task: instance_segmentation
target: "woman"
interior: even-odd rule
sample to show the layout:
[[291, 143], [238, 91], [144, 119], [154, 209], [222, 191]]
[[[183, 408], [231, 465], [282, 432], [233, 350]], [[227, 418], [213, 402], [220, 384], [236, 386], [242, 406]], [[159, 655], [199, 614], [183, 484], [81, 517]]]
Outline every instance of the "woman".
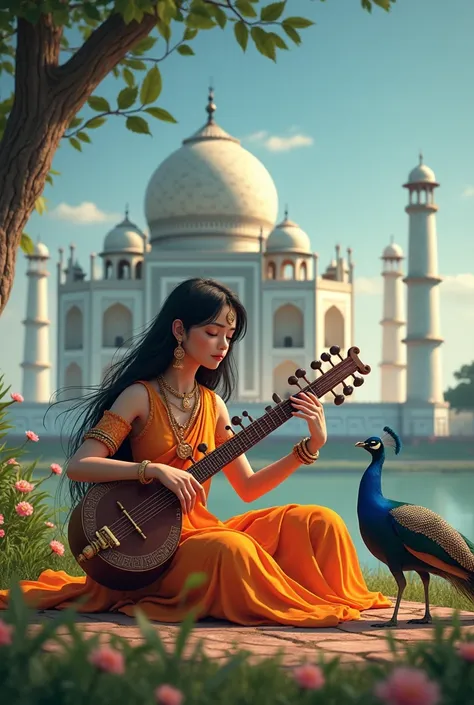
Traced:
[[[30, 599], [44, 609], [65, 607], [82, 597], [81, 612], [119, 611], [131, 616], [137, 604], [153, 621], [180, 622], [192, 607], [199, 618], [210, 616], [244, 625], [277, 624], [317, 627], [334, 626], [340, 621], [360, 618], [360, 610], [392, 604], [380, 594], [367, 591], [354, 547], [344, 523], [336, 513], [324, 507], [292, 505], [255, 510], [222, 522], [205, 509], [211, 481], [201, 484], [187, 471], [191, 463], [187, 454], [200, 443], [206, 442], [209, 452], [228, 438], [230, 421], [225, 401], [213, 391], [218, 387], [227, 401], [235, 384], [232, 357], [233, 345], [246, 333], [246, 311], [238, 299], [226, 286], [212, 280], [192, 279], [177, 285], [142, 339], [111, 371], [89, 405], [82, 426], [74, 436], [67, 469], [73, 506], [92, 483], [120, 480], [159, 481], [176, 494], [182, 505], [184, 517], [181, 541], [168, 572], [155, 584], [139, 591], [112, 591], [87, 578], [74, 578], [63, 572], [45, 571], [37, 581], [25, 581], [22, 586]], [[244, 454], [222, 470], [239, 496], [249, 503], [279, 485], [303, 463], [314, 462], [327, 439], [323, 407], [315, 395], [301, 393], [292, 398], [294, 416], [307, 420], [309, 434], [285, 457], [254, 473]], [[205, 571], [208, 581], [191, 591], [183, 601], [182, 589], [188, 574]]]

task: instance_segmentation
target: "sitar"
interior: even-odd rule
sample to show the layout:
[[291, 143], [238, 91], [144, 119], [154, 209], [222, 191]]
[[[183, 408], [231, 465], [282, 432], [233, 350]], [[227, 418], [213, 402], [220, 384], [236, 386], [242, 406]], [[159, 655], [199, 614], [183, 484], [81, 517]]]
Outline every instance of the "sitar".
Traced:
[[[68, 538], [71, 551], [85, 573], [102, 586], [117, 590], [135, 590], [145, 587], [158, 580], [168, 568], [179, 545], [182, 529], [182, 508], [176, 495], [158, 481], [145, 485], [135, 481], [114, 481], [93, 484], [71, 514], [68, 530]], [[266, 406], [264, 415], [254, 420], [244, 411], [242, 415], [250, 419], [250, 423], [244, 427], [240, 417], [234, 416], [231, 423], [241, 429], [216, 449], [207, 453], [207, 446], [201, 442], [195, 449], [204, 456], [198, 460], [193, 459], [188, 471], [202, 484], [293, 417], [290, 399], [283, 400], [274, 393], [274, 406]], [[331, 393], [337, 406], [365, 381], [356, 372], [366, 376], [372, 369], [360, 361], [358, 347], [350, 347], [346, 358], [342, 358], [339, 346], [332, 346], [329, 352], [322, 353], [319, 360], [311, 362], [311, 367], [322, 375], [310, 383], [303, 368], [296, 370], [295, 375], [288, 378], [288, 383], [305, 392], [311, 391], [319, 398]], [[331, 367], [326, 371], [322, 371], [322, 362], [328, 362]], [[333, 390], [341, 384], [343, 393], [337, 393]], [[339, 358], [339, 363], [333, 364], [331, 356]], [[345, 379], [353, 377], [352, 385], [347, 384]]]

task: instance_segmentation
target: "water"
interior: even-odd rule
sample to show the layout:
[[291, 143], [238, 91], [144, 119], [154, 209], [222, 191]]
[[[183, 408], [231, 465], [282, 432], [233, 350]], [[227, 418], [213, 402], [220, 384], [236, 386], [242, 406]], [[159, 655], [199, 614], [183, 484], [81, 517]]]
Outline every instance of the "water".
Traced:
[[[297, 471], [278, 487], [260, 499], [248, 504], [241, 501], [222, 473], [213, 478], [208, 504], [208, 509], [222, 520], [255, 509], [291, 503], [316, 504], [328, 507], [339, 513], [344, 520], [354, 541], [362, 565], [375, 568], [380, 564], [367, 550], [360, 536], [356, 511], [358, 488], [361, 475], [365, 466], [361, 466], [361, 471]], [[474, 493], [474, 472], [450, 470], [446, 472], [413, 471], [409, 472], [385, 471], [383, 477], [383, 492], [388, 498], [422, 505], [435, 511], [470, 539], [474, 541], [474, 515], [472, 508]], [[42, 487], [54, 493], [57, 486], [57, 478], [50, 478]]]

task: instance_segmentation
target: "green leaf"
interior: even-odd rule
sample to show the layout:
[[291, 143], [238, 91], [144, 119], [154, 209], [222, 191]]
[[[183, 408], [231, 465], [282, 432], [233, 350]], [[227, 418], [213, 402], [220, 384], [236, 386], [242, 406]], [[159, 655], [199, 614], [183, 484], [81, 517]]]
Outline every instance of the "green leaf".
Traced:
[[85, 143], [91, 143], [91, 139], [89, 135], [85, 132], [82, 131], [77, 134], [77, 138], [81, 141]]
[[249, 0], [237, 0], [234, 4], [239, 13], [245, 17], [252, 18], [257, 17], [257, 13]]
[[187, 27], [184, 33], [183, 38], [184, 41], [188, 41], [194, 39], [198, 33], [198, 29], [189, 27]]
[[88, 17], [93, 20], [100, 21], [101, 19], [101, 15], [99, 11], [93, 3], [89, 2], [85, 2], [84, 5], [84, 14]]
[[167, 122], [173, 123], [177, 123], [176, 119], [167, 111], [161, 108], [153, 106], [155, 107], [146, 108], [144, 111], [157, 119]]
[[226, 13], [222, 9], [222, 8], [217, 5], [208, 5], [209, 9], [217, 22], [217, 23], [221, 29], [224, 29], [226, 25], [228, 19]]
[[140, 88], [140, 100], [142, 105], [154, 103], [160, 95], [162, 88], [162, 81], [161, 74], [157, 66], [154, 66], [147, 74]]
[[272, 37], [276, 47], [283, 50], [288, 50], [288, 47], [284, 40], [278, 35], [276, 33], [270, 32], [270, 36]]
[[257, 49], [261, 54], [275, 61], [276, 61], [276, 52], [275, 43], [269, 32], [266, 32], [261, 28], [257, 26], [253, 26], [251, 30], [251, 35]]
[[180, 55], [187, 56], [191, 56], [195, 54], [194, 50], [188, 45], [184, 44], [178, 47], [177, 51]]
[[155, 44], [158, 38], [156, 37], [147, 36], [140, 41], [132, 47], [131, 53], [135, 55], [140, 55], [150, 50]]
[[34, 250], [34, 244], [30, 237], [25, 233], [22, 233], [20, 241], [20, 247], [23, 252], [28, 255], [29, 255], [33, 254]]
[[82, 118], [76, 117], [74, 117], [71, 121], [68, 126], [68, 129], [73, 129], [79, 126], [82, 122], [83, 121]]
[[301, 43], [301, 38], [299, 34], [292, 26], [288, 25], [286, 25], [284, 21], [282, 24], [283, 29], [287, 35], [296, 45], [300, 45]]
[[46, 199], [42, 196], [41, 196], [36, 199], [35, 204], [35, 208], [37, 212], [41, 215], [47, 210], [46, 203]]
[[105, 98], [97, 96], [91, 96], [87, 102], [89, 106], [92, 109], [98, 112], [111, 112], [110, 106], [108, 102]]
[[95, 129], [99, 127], [105, 123], [107, 118], [103, 117], [97, 117], [95, 118], [90, 119], [92, 120], [87, 121], [84, 127], [86, 127], [89, 129]]
[[247, 25], [242, 21], [238, 21], [234, 26], [234, 34], [236, 39], [238, 43], [241, 47], [245, 53], [248, 43], [249, 31]]
[[73, 137], [69, 138], [69, 140], [70, 144], [78, 151], [81, 152], [82, 150], [82, 148], [79, 140]]
[[141, 117], [137, 116], [129, 116], [126, 121], [126, 126], [130, 131], [141, 134], [150, 134], [149, 126], [146, 120]]
[[273, 3], [262, 8], [260, 15], [261, 22], [273, 22], [279, 19], [285, 8], [286, 0], [285, 1]]
[[169, 42], [171, 38], [171, 30], [170, 25], [166, 23], [161, 20], [159, 20], [156, 25], [159, 33], [164, 38], [166, 42]]
[[136, 70], [146, 70], [146, 65], [143, 61], [136, 59], [124, 59], [123, 63], [130, 68]]
[[215, 28], [216, 24], [212, 18], [198, 14], [194, 12], [190, 12], [186, 18], [186, 22], [187, 26], [197, 29], [205, 30]]
[[289, 17], [284, 19], [284, 22], [282, 23], [295, 29], [302, 29], [307, 28], [315, 24], [313, 22], [305, 18], [297, 17]]
[[135, 84], [135, 79], [133, 74], [128, 68], [124, 68], [122, 72], [122, 75], [125, 81], [129, 87], [133, 87]]
[[124, 110], [129, 108], [135, 103], [138, 93], [138, 87], [127, 87], [121, 90], [117, 98], [117, 105], [119, 109]]
[[208, 575], [204, 572], [196, 572], [188, 575], [186, 579], [182, 588], [182, 593], [186, 594], [190, 591], [199, 587], [200, 587], [208, 581]]

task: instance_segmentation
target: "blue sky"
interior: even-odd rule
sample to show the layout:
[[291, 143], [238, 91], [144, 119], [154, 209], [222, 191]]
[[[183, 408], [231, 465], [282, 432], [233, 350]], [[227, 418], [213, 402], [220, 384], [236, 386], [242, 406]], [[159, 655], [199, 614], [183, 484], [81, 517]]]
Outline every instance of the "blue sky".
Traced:
[[[114, 119], [93, 134], [94, 141], [81, 155], [64, 142], [56, 155], [53, 167], [62, 173], [46, 191], [49, 214], [32, 216], [26, 230], [34, 239], [39, 235], [51, 250], [50, 313], [53, 340], [56, 326], [55, 296], [57, 248], [75, 242], [81, 263], [87, 270], [89, 252], [100, 251], [105, 234], [121, 216], [128, 202], [132, 219], [145, 229], [143, 202], [147, 181], [161, 161], [204, 122], [207, 88], [211, 75], [215, 86], [216, 120], [264, 163], [274, 178], [280, 196], [280, 215], [288, 201], [291, 217], [307, 231], [324, 267], [333, 255], [335, 244], [353, 248], [357, 283], [356, 343], [374, 371], [357, 394], [357, 400], [378, 400], [382, 313], [380, 253], [392, 235], [407, 253], [408, 217], [404, 211], [408, 195], [402, 187], [422, 148], [426, 163], [433, 169], [442, 186], [437, 192], [440, 273], [446, 278], [440, 289], [444, 388], [453, 383], [452, 372], [474, 358], [474, 249], [472, 233], [474, 218], [474, 181], [472, 124], [474, 97], [470, 79], [474, 65], [474, 5], [471, 0], [458, 0], [453, 5], [445, 0], [399, 0], [391, 13], [361, 11], [359, 0], [329, 0], [325, 3], [291, 0], [291, 14], [308, 16], [318, 24], [303, 32], [304, 44], [279, 55], [275, 65], [250, 47], [244, 56], [229, 31], [203, 32], [194, 43], [195, 57], [172, 56], [160, 65], [165, 86], [157, 104], [171, 112], [179, 122], [176, 126], [152, 120], [153, 137], [128, 133], [121, 119]], [[13, 389], [20, 389], [26, 288], [25, 259], [20, 254], [12, 296], [0, 320], [0, 340], [8, 340], [8, 355], [3, 354], [0, 365]], [[109, 77], [96, 93], [112, 99], [121, 85]], [[86, 203], [95, 204], [93, 222], [76, 222]], [[51, 344], [51, 358], [55, 363], [55, 345]]]

